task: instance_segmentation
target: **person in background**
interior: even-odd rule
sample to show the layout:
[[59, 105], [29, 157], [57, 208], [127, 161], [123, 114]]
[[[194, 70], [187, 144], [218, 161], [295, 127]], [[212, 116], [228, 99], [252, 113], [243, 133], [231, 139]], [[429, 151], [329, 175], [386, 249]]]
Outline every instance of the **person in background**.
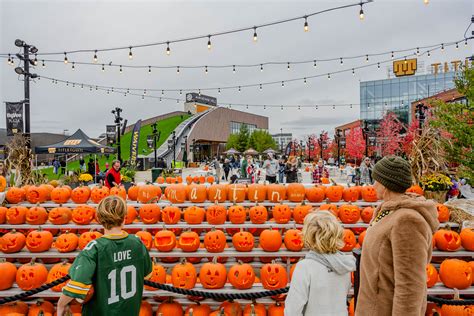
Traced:
[[230, 163], [231, 169], [235, 169], [236, 167], [236, 160], [234, 155], [233, 154], [230, 158]]
[[366, 184], [370, 185], [373, 183], [372, 178], [372, 172], [373, 166], [369, 157], [365, 157], [365, 158], [361, 164], [360, 167], [360, 174], [361, 172], [360, 180], [361, 184]]
[[91, 175], [92, 176], [94, 176], [95, 166], [94, 161], [90, 158], [89, 158], [87, 166], [87, 173]]
[[281, 157], [279, 160], [279, 167], [278, 171], [279, 179], [279, 183], [284, 183], [285, 167], [285, 161], [284, 157]]
[[106, 187], [110, 188], [121, 185], [121, 176], [120, 172], [121, 164], [119, 160], [115, 160], [112, 162], [112, 166], [107, 172], [105, 178], [105, 183]]
[[211, 164], [214, 169], [215, 169], [216, 175], [216, 179], [217, 185], [220, 181], [222, 176], [221, 173], [221, 168], [219, 160], [217, 156], [215, 156]]
[[248, 162], [246, 158], [244, 157], [243, 157], [241, 162], [240, 165], [241, 166], [240, 175], [241, 178], [247, 178], [247, 172]]
[[66, 176], [66, 158], [65, 158], [61, 160], [60, 163], [61, 174], [65, 174]]
[[329, 178], [329, 173], [327, 168], [325, 167], [322, 159], [320, 159], [315, 167], [312, 175], [313, 181], [313, 183], [317, 184], [321, 184], [322, 182], [322, 178]]
[[60, 164], [59, 160], [55, 159], [53, 159], [52, 166], [53, 164], [53, 169], [55, 174], [58, 174], [60, 166]]
[[79, 164], [81, 171], [85, 171], [86, 170], [85, 161], [82, 155], [81, 155], [79, 160]]
[[250, 177], [251, 183], [255, 183], [256, 175], [256, 170], [254, 162], [253, 164], [253, 159], [249, 156], [248, 155], [246, 174], [247, 172], [247, 176], [249, 179]]
[[263, 166], [266, 172], [266, 180], [270, 183], [276, 183], [277, 178], [277, 174], [279, 166], [278, 162], [273, 156], [273, 154], [268, 154], [268, 159], [264, 161]]
[[355, 171], [355, 170], [351, 163], [347, 164], [345, 170], [347, 178], [350, 183], [354, 183]]
[[297, 175], [297, 169], [298, 171], [297, 165], [297, 161], [296, 157], [292, 156], [293, 157], [290, 157], [285, 167], [286, 181], [286, 183], [294, 183], [298, 182]]
[[230, 160], [226, 158], [224, 161], [223, 167], [224, 173], [224, 177], [226, 181], [228, 181], [229, 175], [229, 173], [231, 169], [231, 164]]

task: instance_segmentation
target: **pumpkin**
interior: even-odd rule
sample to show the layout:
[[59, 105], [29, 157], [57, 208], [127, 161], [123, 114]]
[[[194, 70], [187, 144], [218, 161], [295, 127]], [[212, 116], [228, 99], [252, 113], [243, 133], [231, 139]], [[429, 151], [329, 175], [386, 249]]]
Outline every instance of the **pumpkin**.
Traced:
[[347, 224], [354, 224], [358, 222], [360, 218], [360, 210], [358, 206], [350, 204], [345, 204], [341, 206], [340, 207], [338, 211], [338, 215], [342, 223]]
[[6, 213], [8, 209], [8, 208], [1, 206], [0, 207], [0, 224], [4, 224], [6, 221]]
[[211, 253], [214, 253], [223, 252], [225, 248], [227, 245], [226, 240], [226, 236], [223, 231], [213, 229], [205, 234], [204, 239], [204, 245], [207, 251]]
[[128, 189], [127, 194], [128, 199], [132, 201], [136, 201], [138, 197], [138, 193], [139, 187], [135, 185], [133, 185]]
[[217, 257], [214, 257], [212, 262], [205, 263], [201, 268], [199, 274], [199, 278], [200, 282], [204, 288], [209, 289], [218, 289], [223, 288], [227, 280], [227, 272], [225, 266], [222, 264], [217, 262]]
[[[164, 267], [158, 263], [157, 263], [155, 258], [154, 258], [152, 271], [148, 280], [152, 281], [152, 282], [164, 284], [166, 283], [166, 271]], [[156, 291], [157, 289], [153, 287], [144, 285], [146, 286], [143, 287], [147, 290], [152, 291]]]
[[286, 188], [284, 185], [276, 184], [271, 184], [267, 186], [267, 199], [271, 202], [280, 202], [286, 199]]
[[142, 203], [149, 203], [160, 199], [162, 192], [161, 193], [161, 188], [152, 184], [146, 184], [148, 185], [143, 185], [139, 186], [138, 190], [137, 201], [141, 202]]
[[305, 196], [305, 188], [303, 184], [299, 183], [291, 183], [289, 184], [288, 184], [286, 189], [287, 197], [290, 202], [301, 202], [304, 200]]
[[232, 185], [228, 185], [228, 198], [231, 202], [238, 203], [243, 202], [246, 198], [247, 189], [245, 185], [241, 184], [230, 184]]
[[94, 208], [88, 205], [79, 205], [73, 209], [72, 214], [72, 221], [77, 224], [82, 225], [88, 225], [95, 218], [96, 214], [96, 212]]
[[434, 286], [437, 283], [438, 279], [438, 273], [435, 267], [431, 264], [427, 264], [426, 266], [427, 282], [427, 287], [430, 288]]
[[363, 186], [361, 190], [361, 194], [362, 198], [365, 202], [375, 202], [378, 200], [376, 191], [374, 187], [372, 186]]
[[232, 236], [232, 241], [234, 248], [238, 251], [243, 252], [247, 252], [251, 251], [254, 247], [254, 236], [249, 232], [241, 230], [241, 231], [237, 233]]
[[178, 243], [178, 247], [182, 249], [182, 251], [187, 252], [194, 252], [198, 250], [200, 245], [200, 240], [199, 236], [196, 232], [192, 231], [185, 231], [187, 232], [182, 232], [179, 238]]
[[464, 289], [470, 287], [472, 283], [473, 273], [471, 266], [466, 262], [462, 260], [456, 259], [445, 259], [440, 266], [439, 275], [441, 280], [445, 286], [449, 288]]
[[185, 209], [184, 214], [184, 220], [189, 224], [201, 224], [203, 221], [206, 213], [203, 208], [196, 206], [190, 206]]
[[293, 218], [297, 224], [303, 224], [304, 220], [304, 219], [308, 213], [312, 210], [312, 206], [310, 205], [306, 205], [303, 200], [303, 202], [302, 203], [296, 206], [293, 210]]
[[56, 239], [53, 245], [60, 253], [65, 253], [74, 251], [78, 248], [79, 238], [76, 234], [72, 233], [65, 233], [60, 235], [56, 238]]
[[227, 199], [227, 186], [222, 184], [216, 184], [209, 186], [207, 190], [207, 196], [209, 201], [215, 202], [219, 202], [221, 203], [226, 201]]
[[166, 197], [170, 202], [174, 204], [177, 203], [183, 203], [186, 199], [187, 192], [186, 191], [186, 186], [182, 184], [174, 184], [169, 186], [165, 189], [165, 193]]
[[11, 288], [16, 277], [17, 271], [17, 269], [15, 265], [9, 262], [5, 261], [5, 259], [1, 259], [0, 264], [0, 275], [2, 275], [2, 282], [0, 282], [0, 290], [5, 290]]
[[356, 238], [353, 232], [349, 229], [344, 229], [343, 237], [344, 245], [340, 250], [343, 252], [350, 252], [356, 246], [357, 242]]
[[267, 195], [267, 187], [264, 185], [254, 183], [256, 184], [250, 184], [248, 187], [247, 196], [248, 194], [248, 199], [253, 202], [263, 202], [265, 199]]
[[331, 212], [334, 216], [338, 217], [339, 209], [338, 211], [337, 205], [328, 203], [330, 202], [328, 201], [330, 200], [326, 200], [326, 203], [321, 205], [319, 208], [319, 210], [323, 211], [327, 211]]
[[433, 238], [435, 239], [435, 244], [438, 249], [444, 251], [454, 251], [458, 250], [461, 246], [461, 239], [460, 235], [456, 232], [448, 229], [440, 229], [434, 234]]
[[470, 261], [468, 262], [472, 269], [473, 273], [472, 283], [474, 286], [474, 261]]
[[142, 300], [140, 307], [139, 314], [139, 316], [153, 316], [153, 310], [151, 304], [146, 301], [147, 300]]
[[136, 217], [137, 219], [138, 213], [134, 206], [129, 205], [127, 205], [127, 213], [125, 219], [124, 224], [129, 225], [127, 224], [131, 224], [135, 221]]
[[90, 198], [91, 199], [93, 203], [98, 203], [104, 198], [108, 196], [110, 192], [108, 187], [100, 185], [93, 188], [92, 187]]
[[39, 316], [41, 312], [42, 314], [40, 315], [47, 316], [51, 316], [54, 314], [54, 310], [55, 310], [54, 306], [51, 302], [38, 300], [35, 304], [30, 305], [30, 307], [28, 311], [28, 316]]
[[172, 206], [167, 206], [161, 211], [162, 221], [166, 224], [175, 224], [179, 222], [181, 218], [181, 211], [178, 207]]
[[342, 197], [345, 202], [355, 202], [358, 200], [359, 196], [359, 190], [355, 187], [350, 187], [350, 185], [349, 183], [347, 188], [344, 188]]
[[78, 248], [81, 250], [83, 250], [87, 245], [90, 241], [100, 238], [102, 235], [100, 232], [96, 231], [88, 231], [90, 232], [85, 232], [80, 235], [78, 244]]
[[275, 219], [275, 223], [281, 224], [285, 224], [289, 222], [291, 219], [291, 210], [289, 206], [285, 204], [278, 204], [273, 207], [272, 212], [273, 218]]
[[61, 225], [68, 224], [72, 218], [72, 213], [70, 209], [66, 207], [60, 207], [57, 207], [50, 210], [48, 215], [48, 219], [52, 224], [57, 225]]
[[282, 244], [282, 238], [280, 232], [276, 230], [270, 229], [266, 229], [261, 232], [259, 239], [259, 244], [262, 249], [267, 252], [275, 252], [279, 250]]
[[361, 232], [358, 238], [358, 242], [360, 245], [361, 247], [363, 244], [363, 242], [365, 238], [367, 231], [368, 230], [363, 230], [365, 231]]
[[422, 188], [418, 185], [414, 185], [412, 186], [405, 191], [409, 193], [414, 193], [420, 195], [424, 195], [424, 192]]
[[24, 248], [26, 241], [26, 239], [25, 235], [20, 232], [18, 232], [14, 229], [12, 230], [1, 237], [0, 238], [0, 250], [4, 253], [13, 253], [18, 252]]
[[6, 197], [7, 201], [12, 204], [17, 204], [24, 200], [25, 196], [25, 192], [26, 193], [24, 189], [16, 187], [11, 187], [7, 190]]
[[[47, 277], [47, 283], [49, 283], [61, 278], [67, 275], [71, 266], [71, 264], [67, 262], [67, 259], [65, 262], [59, 263], [54, 265], [50, 270]], [[65, 286], [67, 281], [64, 282], [51, 288], [52, 291], [57, 292], [61, 292], [63, 287]]]
[[252, 304], [248, 304], [245, 306], [243, 316], [266, 316], [267, 314], [267, 312], [264, 304], [260, 303], [250, 303]]
[[326, 188], [326, 198], [331, 202], [338, 202], [342, 199], [344, 188], [343, 186], [338, 185], [334, 182], [332, 183], [334, 184]]
[[224, 206], [220, 205], [216, 204], [209, 206], [206, 211], [206, 221], [211, 225], [220, 225], [225, 223], [227, 216], [227, 212]]
[[243, 289], [248, 289], [252, 288], [256, 278], [255, 273], [251, 265], [244, 263], [240, 262], [237, 264], [232, 266], [229, 270], [228, 275], [228, 279], [231, 284], [234, 288], [242, 290]]
[[228, 209], [228, 213], [229, 221], [233, 224], [241, 224], [245, 223], [247, 215], [247, 213], [244, 207], [240, 205], [233, 205]]
[[144, 230], [142, 230], [134, 234], [142, 241], [145, 246], [147, 250], [150, 250], [153, 244], [153, 239], [152, 234]]
[[158, 178], [157, 176], [156, 183], [160, 184], [164, 184], [165, 182], [165, 178], [161, 176], [159, 176]]
[[53, 242], [53, 236], [51, 232], [44, 230], [38, 229], [40, 230], [34, 230], [29, 233], [26, 238], [26, 246], [29, 251], [34, 253], [38, 252], [42, 252], [46, 251], [50, 249]]
[[211, 309], [209, 305], [197, 303], [198, 304], [192, 304], [187, 307], [185, 311], [185, 316], [207, 316], [211, 313]]
[[7, 182], [5, 177], [4, 176], [0, 176], [0, 192], [4, 192], [7, 186]]
[[153, 224], [157, 223], [160, 219], [161, 212], [161, 208], [156, 204], [143, 204], [139, 209], [139, 216], [141, 220], [144, 224]]
[[453, 305], [442, 305], [440, 313], [440, 315], [445, 316], [469, 316], [474, 315], [474, 305], [457, 305], [459, 306]]
[[425, 316], [434, 316], [434, 315], [438, 316], [442, 315], [441, 312], [441, 307], [437, 305], [434, 303], [428, 302], [426, 311]]
[[28, 210], [26, 207], [22, 206], [13, 206], [8, 209], [6, 213], [6, 219], [9, 224], [13, 225], [20, 224], [24, 224], [26, 220], [26, 214]]
[[268, 290], [274, 290], [286, 287], [288, 282], [288, 278], [286, 270], [282, 265], [275, 263], [267, 263], [262, 266], [260, 270], [260, 276], [263, 287]]
[[372, 220], [374, 212], [374, 208], [369, 206], [370, 207], [367, 207], [363, 208], [360, 214], [362, 219], [364, 223], [370, 223], [371, 219]]
[[191, 289], [195, 286], [197, 278], [196, 270], [192, 264], [188, 262], [183, 262], [178, 264], [173, 267], [171, 277], [173, 286], [178, 288]]
[[305, 188], [305, 195], [307, 200], [313, 203], [317, 203], [322, 202], [325, 198], [325, 188], [321, 186], [311, 186], [313, 187], [309, 187]]
[[89, 187], [87, 186], [79, 186], [72, 190], [70, 197], [73, 202], [78, 204], [82, 204], [86, 203], [89, 199], [91, 195], [91, 191]]
[[207, 197], [207, 189], [205, 185], [201, 185], [194, 184], [187, 186], [187, 199], [192, 202], [195, 203], [201, 203], [205, 201]]
[[474, 251], [474, 230], [471, 228], [463, 228], [460, 234], [461, 242], [463, 248], [469, 251]]
[[250, 219], [253, 224], [261, 224], [265, 223], [268, 219], [268, 212], [265, 206], [256, 204], [258, 205], [251, 207], [249, 211], [249, 215]]
[[40, 206], [34, 206], [36, 207], [32, 207], [26, 211], [25, 218], [27, 223], [31, 225], [41, 225], [45, 223], [48, 219], [48, 214], [45, 208]]
[[183, 310], [181, 305], [177, 302], [170, 300], [170, 301], [159, 304], [158, 308], [156, 312], [156, 315], [169, 316], [183, 316]]
[[284, 241], [285, 247], [290, 251], [301, 251], [303, 247], [303, 238], [300, 230], [296, 229], [290, 229], [285, 232]]
[[18, 268], [16, 276], [16, 283], [23, 291], [27, 291], [41, 286], [46, 283], [48, 272], [46, 268], [43, 264], [37, 263], [36, 264], [35, 259], [32, 259], [31, 262], [23, 265]]
[[61, 186], [62, 187], [57, 187], [52, 190], [51, 193], [51, 200], [55, 203], [61, 204], [65, 203], [69, 200], [71, 193], [70, 188], [68, 189], [67, 187]]
[[29, 309], [28, 304], [25, 303], [20, 301], [16, 301], [16, 302], [4, 304], [5, 305], [0, 305], [0, 315], [13, 316], [25, 316], [28, 312]]
[[441, 223], [448, 222], [450, 217], [450, 212], [447, 206], [439, 203], [437, 205], [438, 217], [438, 221]]
[[109, 196], [110, 195], [120, 196], [122, 199], [126, 200], [127, 196], [127, 193], [125, 187], [121, 185], [122, 186], [116, 186], [111, 188], [109, 192]]
[[164, 230], [159, 231], [155, 234], [154, 243], [155, 247], [160, 251], [163, 252], [167, 252], [171, 251], [175, 248], [176, 244], [176, 236], [172, 231], [164, 229]]
[[284, 307], [285, 309], [284, 303], [276, 302], [275, 304], [271, 304], [268, 308], [268, 316], [284, 316]]
[[26, 197], [27, 201], [34, 204], [38, 203], [42, 203], [46, 201], [48, 198], [48, 193], [49, 193], [47, 188], [44, 184], [39, 186], [30, 186], [27, 191], [26, 193]]

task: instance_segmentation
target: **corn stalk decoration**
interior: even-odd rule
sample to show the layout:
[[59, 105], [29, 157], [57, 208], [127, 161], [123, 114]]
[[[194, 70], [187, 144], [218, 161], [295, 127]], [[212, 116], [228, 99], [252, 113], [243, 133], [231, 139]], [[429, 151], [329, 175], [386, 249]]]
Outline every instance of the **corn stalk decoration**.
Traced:
[[7, 172], [9, 174], [14, 178], [14, 185], [19, 186], [37, 183], [37, 177], [32, 173], [31, 162], [31, 150], [27, 146], [27, 142], [26, 138], [21, 135], [17, 134], [6, 144], [7, 154], [6, 162]]

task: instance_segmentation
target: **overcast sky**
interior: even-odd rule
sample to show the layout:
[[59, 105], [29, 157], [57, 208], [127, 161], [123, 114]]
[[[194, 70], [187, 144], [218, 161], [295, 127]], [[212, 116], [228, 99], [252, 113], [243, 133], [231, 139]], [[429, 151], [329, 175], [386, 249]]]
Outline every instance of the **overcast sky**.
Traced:
[[[432, 0], [425, 6], [422, 0], [377, 0], [364, 6], [365, 20], [360, 22], [357, 7], [336, 11], [313, 17], [308, 20], [310, 32], [303, 32], [303, 20], [258, 30], [258, 42], [252, 42], [252, 31], [212, 38], [212, 50], [208, 52], [206, 39], [171, 45], [171, 56], [165, 55], [165, 46], [133, 50], [134, 60], [128, 60], [128, 51], [99, 53], [99, 62], [138, 65], [203, 65], [260, 63], [268, 61], [295, 61], [368, 54], [453, 41], [461, 39], [474, 11], [474, 0]], [[234, 1], [230, 0], [208, 1], [44, 1], [0, 0], [0, 53], [19, 52], [13, 42], [17, 37], [37, 46], [40, 52], [103, 48], [157, 42], [251, 26], [286, 18], [300, 16], [335, 6], [357, 2], [352, 0], [310, 1]], [[80, 128], [93, 137], [105, 132], [105, 125], [114, 121], [110, 110], [117, 105], [123, 108], [123, 114], [130, 122], [184, 108], [182, 103], [120, 95], [56, 85], [44, 80], [31, 84], [31, 132], [62, 132], [66, 129], [71, 133]], [[363, 58], [355, 61], [320, 63], [316, 70], [310, 65], [293, 65], [288, 72], [286, 65], [265, 67], [263, 73], [258, 69], [238, 69], [234, 75], [230, 69], [213, 69], [206, 76], [202, 69], [182, 70], [178, 76], [175, 69], [153, 71], [150, 76], [146, 70], [125, 69], [121, 75], [117, 69], [107, 69], [103, 74], [98, 67], [77, 65], [73, 72], [70, 63], [47, 64], [47, 68], [36, 67], [35, 72], [41, 75], [65, 80], [111, 86], [138, 88], [200, 88], [251, 84], [269, 81], [278, 81], [330, 72], [366, 64]], [[387, 69], [385, 65], [379, 70], [375, 67], [358, 71], [354, 77], [349, 73], [308, 80], [308, 85], [298, 82], [266, 87], [261, 92], [257, 87], [212, 94], [222, 102], [262, 104], [322, 104], [359, 103], [359, 81], [387, 78]], [[296, 137], [327, 130], [333, 131], [335, 126], [359, 118], [359, 106], [332, 109], [332, 108], [273, 109], [253, 108], [241, 110], [269, 116], [270, 132], [292, 132]], [[15, 101], [23, 99], [23, 83], [3, 58], [0, 67], [0, 101]], [[435, 61], [450, 61], [472, 55], [474, 46], [471, 42], [466, 49], [462, 43], [458, 51], [453, 48], [431, 54], [431, 58], [421, 57], [426, 66]], [[93, 54], [68, 55], [70, 61], [92, 61]], [[0, 108], [0, 127], [5, 127], [5, 109], [3, 104]], [[369, 61], [385, 60], [390, 56], [382, 56]], [[180, 97], [178, 93], [165, 93], [169, 97]], [[63, 55], [49, 58], [63, 59]]]

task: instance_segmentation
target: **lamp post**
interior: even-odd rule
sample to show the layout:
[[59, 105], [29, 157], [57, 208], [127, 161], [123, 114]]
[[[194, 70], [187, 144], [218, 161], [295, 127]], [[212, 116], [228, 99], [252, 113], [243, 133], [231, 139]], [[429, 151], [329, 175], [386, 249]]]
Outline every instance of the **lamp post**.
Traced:
[[182, 141], [182, 146], [184, 146], [183, 158], [184, 166], [186, 169], [187, 167], [187, 160], [188, 162], [187, 153], [187, 140], [188, 136], [186, 135], [183, 137], [184, 139], [183, 143]]
[[342, 135], [342, 130], [338, 129], [337, 129], [336, 133], [337, 149], [337, 159], [339, 165], [340, 163], [340, 143]]
[[419, 125], [419, 129], [418, 130], [420, 135], [422, 134], [422, 130], [425, 118], [425, 112], [427, 109], [427, 107], [422, 103], [418, 103], [416, 106], [416, 114], [418, 121]]
[[154, 149], [154, 168], [157, 168], [157, 143], [159, 140], [161, 135], [161, 131], [159, 132], [158, 133], [157, 126], [157, 122], [156, 122], [152, 124], [151, 123], [152, 130], [152, 134], [147, 136], [147, 142], [149, 146], [149, 147]]
[[176, 132], [174, 131], [172, 132], [173, 148], [173, 164], [172, 166], [173, 170], [175, 168], [176, 158]]
[[123, 110], [121, 108], [117, 107], [110, 112], [113, 114], [115, 119], [114, 122], [116, 124], [117, 128], [117, 158], [122, 164], [121, 153], [121, 146], [120, 142], [121, 136], [121, 122], [123, 119], [120, 115], [120, 114]]
[[366, 143], [365, 150], [365, 157], [368, 157], [368, 136], [369, 132], [368, 123], [365, 119], [364, 121], [364, 126], [363, 130], [365, 142]]
[[280, 128], [280, 150], [283, 156], [283, 137], [282, 128]]
[[320, 155], [321, 159], [325, 160], [323, 158], [323, 152], [324, 138], [323, 140], [324, 135], [325, 134], [321, 133], [319, 139], [320, 151]]

